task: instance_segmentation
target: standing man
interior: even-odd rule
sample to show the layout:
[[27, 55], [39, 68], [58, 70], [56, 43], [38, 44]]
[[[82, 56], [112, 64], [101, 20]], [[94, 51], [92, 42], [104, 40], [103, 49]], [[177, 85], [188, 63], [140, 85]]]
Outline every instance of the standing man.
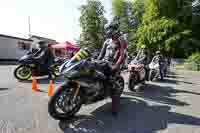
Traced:
[[49, 80], [50, 79], [52, 78], [52, 73], [53, 71], [51, 67], [51, 66], [53, 63], [55, 58], [52, 52], [45, 41], [41, 41], [37, 44], [39, 44], [39, 48], [41, 48], [35, 53], [34, 57], [35, 59], [39, 59], [41, 60], [41, 64], [42, 64], [44, 68], [48, 69]]
[[[106, 74], [105, 75], [109, 77], [111, 75], [116, 72], [119, 72], [124, 62], [125, 52], [126, 47], [127, 49], [127, 43], [120, 33], [119, 28], [119, 24], [114, 22], [111, 22], [106, 28], [106, 33], [107, 39], [105, 42], [98, 58], [100, 60], [102, 60], [103, 64], [104, 65], [100, 64], [98, 69], [104, 70], [102, 71]], [[119, 111], [120, 97], [120, 96], [118, 93], [118, 92], [117, 88], [112, 88], [112, 97], [111, 95], [112, 101], [112, 112], [113, 116], [117, 116]]]

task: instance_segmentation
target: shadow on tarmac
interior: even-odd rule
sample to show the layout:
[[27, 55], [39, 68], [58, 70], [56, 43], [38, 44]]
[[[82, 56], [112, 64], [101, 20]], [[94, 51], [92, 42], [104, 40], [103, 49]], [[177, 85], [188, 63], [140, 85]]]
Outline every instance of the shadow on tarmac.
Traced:
[[146, 103], [145, 101], [134, 98], [122, 97], [121, 102], [121, 110], [118, 118], [113, 118], [111, 114], [111, 103], [108, 103], [104, 105], [92, 112], [90, 116], [86, 115], [82, 115], [74, 117], [72, 120], [66, 121], [60, 121], [59, 124], [60, 127], [64, 133], [155, 133], [156, 131], [165, 129], [171, 124], [176, 124], [191, 125], [200, 126], [200, 118], [198, 118], [191, 116], [177, 113], [173, 112], [170, 112], [171, 107], [166, 105], [165, 106], [161, 105], [155, 105], [151, 106]]
[[9, 90], [9, 88], [0, 88], [0, 91], [4, 91]]
[[176, 84], [182, 83], [187, 84], [195, 85], [196, 84], [191, 82], [185, 81], [184, 81], [172, 79], [167, 78], [166, 80], [166, 77], [163, 81], [159, 80], [153, 81], [159, 83], [163, 83]]
[[146, 100], [148, 100], [159, 103], [171, 105], [182, 106], [186, 106], [191, 105], [185, 102], [180, 101], [174, 98], [178, 94], [186, 93], [196, 95], [200, 95], [200, 93], [193, 92], [189, 91], [181, 90], [174, 89], [173, 87], [169, 86], [161, 86], [153, 84], [148, 84], [143, 90], [143, 92], [139, 93], [128, 92], [124, 92], [125, 95], [128, 95], [136, 97], [140, 97]]

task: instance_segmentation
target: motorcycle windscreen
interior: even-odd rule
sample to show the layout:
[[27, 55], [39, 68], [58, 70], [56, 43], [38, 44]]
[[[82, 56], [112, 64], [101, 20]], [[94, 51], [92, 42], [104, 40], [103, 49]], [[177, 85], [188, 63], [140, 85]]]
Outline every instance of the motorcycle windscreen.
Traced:
[[18, 63], [27, 64], [33, 63], [32, 62], [32, 55], [29, 54], [28, 56], [27, 54], [23, 56], [18, 60]]
[[62, 75], [63, 74], [65, 77], [70, 78], [78, 78], [82, 75], [86, 73], [88, 71], [85, 71], [85, 69], [87, 66], [87, 64], [85, 60], [78, 61], [74, 62], [73, 63], [71, 59], [69, 62], [67, 62], [60, 67], [60, 71]]
[[[64, 68], [69, 67], [74, 64], [83, 60], [84, 60], [89, 57], [89, 52], [87, 50], [83, 49], [80, 49], [82, 50], [78, 50], [80, 51], [78, 52], [69, 60], [65, 62], [62, 66], [65, 66], [66, 67]], [[62, 68], [64, 67], [60, 67]]]
[[90, 56], [89, 51], [86, 49], [80, 49], [70, 60], [65, 62], [60, 68], [60, 72], [63, 73], [64, 71], [64, 73], [79, 65], [80, 62], [86, 59]]

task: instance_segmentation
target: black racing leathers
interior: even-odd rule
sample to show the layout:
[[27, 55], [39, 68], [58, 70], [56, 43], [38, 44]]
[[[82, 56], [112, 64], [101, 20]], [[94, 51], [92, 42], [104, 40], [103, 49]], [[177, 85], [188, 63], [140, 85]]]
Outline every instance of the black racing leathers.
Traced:
[[49, 48], [43, 48], [45, 49], [40, 49], [36, 52], [34, 53], [34, 57], [32, 58], [39, 59], [41, 64], [44, 68], [48, 69], [49, 73], [49, 78], [51, 78], [52, 74], [52, 68], [50, 67], [54, 62], [54, 58], [55, 58], [53, 54]]

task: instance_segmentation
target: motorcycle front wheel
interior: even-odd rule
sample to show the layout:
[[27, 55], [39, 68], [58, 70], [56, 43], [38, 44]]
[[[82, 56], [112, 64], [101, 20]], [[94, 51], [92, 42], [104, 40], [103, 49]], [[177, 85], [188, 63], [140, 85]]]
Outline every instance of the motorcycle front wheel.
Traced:
[[149, 80], [152, 81], [155, 79], [156, 75], [156, 74], [155, 70], [150, 70], [149, 76]]
[[83, 103], [83, 97], [80, 89], [78, 94], [74, 100], [74, 94], [75, 87], [70, 84], [65, 84], [60, 86], [51, 98], [48, 104], [48, 112], [50, 115], [52, 117], [57, 120], [64, 120], [69, 119], [75, 115], [80, 109]]
[[30, 67], [26, 65], [21, 65], [17, 67], [14, 71], [14, 75], [16, 79], [21, 80], [21, 81], [30, 79], [32, 75], [32, 71]]
[[135, 93], [135, 87], [137, 83], [137, 75], [135, 74], [130, 74], [129, 77], [128, 83], [128, 87], [130, 91], [134, 91]]

